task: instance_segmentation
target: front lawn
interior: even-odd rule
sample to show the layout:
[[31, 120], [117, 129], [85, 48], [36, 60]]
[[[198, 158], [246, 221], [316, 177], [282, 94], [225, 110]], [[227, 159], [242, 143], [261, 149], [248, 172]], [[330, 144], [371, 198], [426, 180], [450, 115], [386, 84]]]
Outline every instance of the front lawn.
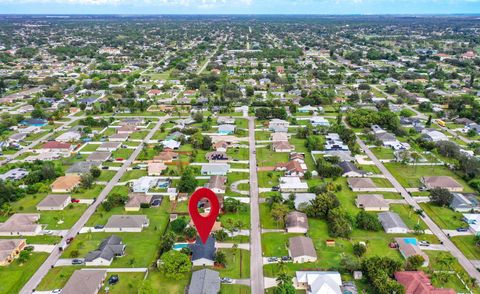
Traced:
[[2, 267], [0, 277], [0, 293], [19, 293], [21, 289], [45, 260], [49, 255], [46, 253], [31, 253], [30, 258], [26, 262], [22, 264], [18, 262], [18, 260], [7, 266]]

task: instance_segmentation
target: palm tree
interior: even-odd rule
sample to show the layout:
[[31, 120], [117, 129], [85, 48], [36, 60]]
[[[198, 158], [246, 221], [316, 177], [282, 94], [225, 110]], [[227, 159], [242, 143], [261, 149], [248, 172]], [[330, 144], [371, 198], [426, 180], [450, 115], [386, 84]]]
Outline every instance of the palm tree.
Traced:
[[411, 156], [411, 157], [414, 161], [414, 172], [416, 175], [417, 167], [417, 163], [420, 158], [420, 155], [416, 152], [412, 152], [410, 156]]

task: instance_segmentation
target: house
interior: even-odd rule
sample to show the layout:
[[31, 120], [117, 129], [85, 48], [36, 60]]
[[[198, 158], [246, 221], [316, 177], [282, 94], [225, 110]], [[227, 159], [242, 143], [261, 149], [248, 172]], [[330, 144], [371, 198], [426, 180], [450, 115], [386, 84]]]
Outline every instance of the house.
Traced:
[[62, 294], [97, 294], [103, 286], [103, 283], [107, 276], [107, 270], [75, 270], [61, 291]]
[[41, 225], [37, 223], [40, 218], [40, 214], [30, 213], [32, 214], [22, 213], [17, 213], [13, 215], [4, 223], [0, 223], [0, 236], [16, 236], [14, 235], [23, 236], [31, 236], [38, 235], [42, 229]]
[[375, 190], [377, 187], [373, 181], [369, 178], [348, 178], [347, 181], [349, 186], [352, 191], [357, 192], [362, 192]]
[[120, 123], [121, 126], [140, 126], [145, 124], [145, 120], [142, 118], [124, 118]]
[[26, 169], [20, 168], [14, 168], [0, 175], [0, 180], [6, 181], [9, 180], [15, 181], [23, 179], [23, 178], [29, 174], [29, 173]]
[[324, 146], [324, 150], [327, 151], [348, 151], [349, 147], [345, 144], [344, 144], [339, 135], [340, 134], [334, 133], [329, 133], [324, 137], [326, 138], [326, 142]]
[[140, 178], [133, 181], [131, 185], [132, 185], [132, 191], [136, 193], [145, 193], [149, 191], [152, 188], [157, 185], [158, 181], [158, 178], [147, 176], [145, 176]]
[[37, 204], [36, 208], [40, 211], [57, 210], [62, 210], [71, 203], [71, 199], [70, 195], [62, 194], [50, 194], [45, 197], [41, 202]]
[[269, 121], [268, 129], [271, 131], [276, 132], [288, 132], [289, 122], [284, 120], [278, 119], [271, 119], [273, 120]]
[[395, 240], [398, 246], [399, 251], [406, 260], [410, 257], [417, 255], [424, 257], [424, 261], [422, 265], [423, 266], [425, 267], [429, 265], [429, 256], [423, 252], [419, 246], [418, 246], [416, 238], [395, 238]]
[[306, 171], [308, 171], [308, 168], [305, 163], [302, 163], [296, 160], [292, 160], [287, 163], [279, 163], [275, 165], [275, 170], [278, 171], [285, 171], [285, 176], [290, 176], [303, 177]]
[[230, 168], [230, 164], [220, 163], [210, 163], [208, 164], [203, 164], [201, 170], [201, 174], [204, 175], [223, 175], [223, 176], [227, 174]]
[[218, 272], [208, 269], [202, 269], [192, 273], [192, 276], [188, 290], [188, 294], [215, 294], [220, 292], [220, 277]]
[[166, 140], [161, 142], [161, 144], [166, 148], [168, 148], [172, 150], [176, 150], [180, 148], [181, 142], [173, 140]]
[[103, 142], [97, 149], [96, 151], [108, 152], [112, 152], [115, 151], [121, 147], [121, 142]]
[[309, 120], [310, 124], [314, 127], [320, 126], [323, 127], [329, 127], [330, 125], [329, 121], [322, 117], [314, 116], [316, 117], [311, 117]]
[[137, 129], [135, 126], [131, 125], [124, 125], [117, 129], [117, 134], [130, 134], [134, 133]]
[[51, 184], [51, 188], [53, 193], [68, 193], [72, 192], [75, 188], [79, 186], [81, 181], [81, 177], [77, 175], [65, 175], [67, 176], [62, 176], [58, 178]]
[[147, 168], [148, 172], [148, 176], [159, 176], [161, 175], [163, 171], [167, 169], [167, 166], [162, 162], [149, 162]]
[[301, 210], [312, 200], [316, 198], [316, 194], [313, 193], [281, 193], [282, 198], [285, 200], [289, 200], [290, 196], [293, 194], [294, 198], [294, 201], [295, 209], [300, 210]]
[[89, 252], [85, 258], [85, 266], [110, 266], [115, 257], [122, 257], [125, 253], [126, 246], [118, 236], [112, 235], [102, 241], [97, 249], [93, 251]]
[[156, 162], [160, 162], [167, 163], [174, 162], [172, 161], [178, 159], [178, 153], [170, 151], [161, 151], [159, 155], [155, 156], [154, 155], [153, 161]]
[[288, 142], [288, 133], [280, 132], [276, 132], [278, 133], [271, 133], [271, 141], [274, 142]]
[[4, 266], [8, 265], [14, 261], [19, 255], [22, 250], [26, 247], [26, 240], [24, 239], [3, 239], [5, 240], [0, 240], [0, 266]]
[[470, 231], [476, 236], [480, 236], [480, 214], [463, 214], [463, 221], [467, 223], [469, 226]]
[[289, 233], [307, 233], [309, 227], [308, 224], [308, 220], [307, 215], [301, 212], [295, 211], [291, 211], [293, 212], [288, 213], [285, 220], [286, 231]]
[[321, 107], [314, 107], [309, 105], [305, 105], [305, 106], [300, 107], [296, 110], [300, 113], [306, 113], [319, 111], [322, 112], [323, 110], [323, 108]]
[[357, 207], [365, 210], [366, 211], [388, 211], [389, 209], [389, 203], [384, 199], [383, 195], [379, 194], [362, 194], [357, 196], [357, 198], [355, 202]]
[[292, 177], [281, 177], [280, 179], [280, 183], [279, 187], [281, 192], [307, 192], [308, 190], [308, 184], [300, 180], [300, 177], [290, 176]]
[[342, 176], [345, 177], [362, 177], [366, 175], [368, 173], [367, 172], [360, 169], [352, 162], [348, 161], [343, 161], [338, 164], [342, 169]]
[[424, 129], [422, 132], [422, 136], [426, 141], [431, 142], [449, 141], [448, 137], [440, 131], [428, 129]]
[[197, 238], [195, 244], [189, 244], [188, 246], [192, 252], [192, 256], [191, 260], [193, 266], [214, 266], [215, 250], [216, 252], [215, 245], [215, 238], [209, 237], [204, 245], [200, 239], [201, 238]]
[[331, 271], [297, 271], [295, 280], [297, 289], [304, 289], [309, 294], [337, 294], [348, 293], [346, 292], [342, 292], [341, 285], [342, 287], [342, 281], [340, 273]]
[[452, 177], [446, 176], [427, 176], [421, 178], [421, 181], [424, 187], [429, 190], [436, 188], [440, 188], [449, 190], [451, 192], [459, 192], [463, 191], [463, 186], [454, 179]]
[[213, 191], [214, 193], [219, 194], [225, 194], [226, 188], [227, 177], [215, 175], [210, 177], [209, 182], [204, 186], [207, 188]]
[[398, 214], [393, 212], [383, 212], [378, 214], [379, 219], [386, 233], [397, 234], [403, 234], [408, 233], [408, 228]]
[[212, 163], [219, 162], [225, 162], [231, 160], [225, 152], [215, 151], [214, 151], [206, 154], [206, 159], [210, 162], [214, 162]]
[[21, 122], [22, 125], [29, 126], [42, 127], [46, 125], [47, 123], [47, 121], [43, 119], [37, 119], [31, 118], [33, 119], [27, 119]]
[[89, 155], [86, 160], [88, 162], [101, 162], [101, 163], [105, 162], [109, 159], [111, 158], [112, 154], [111, 152], [102, 152], [96, 151]]
[[218, 152], [226, 152], [228, 147], [228, 143], [224, 141], [218, 141], [218, 142], [214, 144], [214, 149]]
[[112, 215], [107, 222], [104, 228], [106, 232], [141, 232], [144, 228], [149, 226], [149, 219], [144, 215]]
[[294, 151], [295, 147], [287, 142], [288, 141], [276, 141], [272, 143], [272, 149], [276, 152], [290, 152]]
[[221, 125], [222, 124], [235, 124], [235, 119], [231, 117], [227, 117], [223, 116], [222, 117], [218, 117], [217, 120], [217, 124]]
[[480, 209], [478, 200], [476, 195], [474, 194], [473, 194], [452, 193], [453, 197], [451, 204], [450, 203], [450, 208], [457, 212], [462, 212], [479, 211]]
[[144, 204], [150, 204], [152, 199], [152, 195], [148, 195], [144, 193], [130, 193], [128, 202], [125, 205], [125, 211], [140, 211], [141, 205]]
[[129, 134], [125, 133], [121, 134], [116, 133], [118, 134], [113, 134], [109, 136], [109, 141], [114, 142], [122, 142], [126, 141], [129, 137]]
[[53, 152], [62, 154], [68, 157], [73, 150], [74, 146], [68, 143], [64, 143], [55, 141], [50, 141], [45, 143], [44, 143], [40, 149], [36, 149], [36, 152], [41, 153], [51, 153]]
[[229, 135], [234, 133], [235, 131], [235, 125], [225, 124], [218, 126], [218, 133], [222, 135]]
[[400, 272], [395, 272], [394, 276], [398, 283], [399, 283], [403, 286], [405, 290], [405, 294], [455, 294], [456, 292], [452, 289], [443, 289], [435, 288], [432, 284], [428, 276], [422, 271], [404, 271]]
[[81, 136], [82, 135], [78, 132], [74, 131], [67, 131], [56, 138], [56, 141], [65, 143], [72, 142], [80, 140]]
[[15, 133], [10, 136], [8, 140], [9, 143], [17, 143], [21, 142], [27, 137], [27, 133]]
[[75, 162], [72, 166], [67, 169], [66, 174], [67, 175], [76, 175], [80, 176], [83, 174], [90, 172], [90, 170], [94, 167], [100, 167], [101, 163], [102, 162], [96, 162], [93, 161], [89, 162]]
[[310, 238], [303, 236], [293, 237], [289, 238], [289, 245], [288, 249], [289, 255], [293, 260], [294, 263], [298, 263], [315, 262], [317, 259], [317, 255], [312, 241]]

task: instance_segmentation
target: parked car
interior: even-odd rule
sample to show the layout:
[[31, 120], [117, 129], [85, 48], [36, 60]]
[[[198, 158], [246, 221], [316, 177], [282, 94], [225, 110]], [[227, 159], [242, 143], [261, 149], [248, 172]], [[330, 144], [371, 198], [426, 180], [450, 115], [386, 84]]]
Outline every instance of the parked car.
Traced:
[[118, 275], [112, 275], [109, 279], [108, 281], [109, 285], [113, 285], [118, 283], [119, 282], [119, 278]]
[[272, 189], [272, 191], [279, 191], [280, 187], [279, 189], [279, 186], [273, 186]]
[[73, 259], [72, 261], [72, 265], [79, 265], [83, 264], [83, 261], [80, 259]]
[[230, 278], [226, 277], [222, 278], [221, 277], [221, 282], [224, 283], [230, 284], [234, 281]]
[[290, 261], [291, 259], [291, 257], [289, 256], [284, 256], [280, 259], [283, 261]]
[[278, 260], [278, 258], [276, 257], [269, 257], [268, 260], [268, 262], [277, 262]]
[[50, 292], [52, 294], [57, 294], [61, 293], [61, 290], [63, 289], [55, 289]]
[[468, 228], [457, 228], [456, 231], [459, 232], [467, 232], [468, 230]]
[[115, 161], [122, 161], [125, 159], [120, 157], [115, 159], [117, 160]]
[[422, 246], [428, 246], [431, 244], [427, 241], [419, 241], [419, 245]]
[[156, 199], [152, 201], [151, 205], [152, 207], [156, 207], [160, 206], [161, 202], [162, 202], [161, 199]]
[[72, 198], [71, 201], [71, 203], [80, 203], [80, 200], [75, 198]]
[[108, 170], [109, 168], [109, 166], [102, 166], [102, 170]]
[[104, 225], [96, 225], [95, 224], [94, 229], [100, 230], [98, 229], [103, 229], [104, 227]]
[[67, 245], [71, 243], [74, 239], [74, 237], [69, 237], [66, 241], [66, 243]]
[[135, 166], [131, 168], [134, 170], [139, 170], [140, 168], [140, 166]]

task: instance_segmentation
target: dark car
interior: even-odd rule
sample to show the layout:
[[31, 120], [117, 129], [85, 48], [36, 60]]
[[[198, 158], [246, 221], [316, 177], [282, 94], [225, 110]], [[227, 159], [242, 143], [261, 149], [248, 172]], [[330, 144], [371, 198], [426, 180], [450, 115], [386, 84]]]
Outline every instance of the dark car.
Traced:
[[113, 285], [118, 283], [119, 282], [119, 278], [118, 275], [112, 275], [109, 279], [108, 281], [109, 285]]
[[103, 171], [104, 170], [108, 170], [109, 168], [109, 166], [102, 166]]
[[72, 265], [79, 265], [83, 264], [83, 261], [79, 259], [73, 259], [72, 261]]
[[71, 203], [80, 203], [80, 200], [78, 199], [72, 198], [71, 201]]
[[283, 261], [287, 261], [291, 260], [291, 257], [287, 256], [284, 256], [280, 259]]
[[69, 244], [73, 241], [74, 237], [69, 237], [68, 239], [67, 237], [66, 244]]
[[279, 191], [279, 187], [277, 186], [273, 186], [272, 189], [272, 191]]
[[459, 232], [467, 232], [468, 230], [468, 228], [457, 228], [456, 231]]
[[152, 201], [151, 204], [152, 207], [156, 207], [160, 206], [162, 201], [160, 200], [162, 199], [156, 199]]
[[94, 229], [103, 229], [104, 227], [104, 225], [98, 225], [94, 226]]

